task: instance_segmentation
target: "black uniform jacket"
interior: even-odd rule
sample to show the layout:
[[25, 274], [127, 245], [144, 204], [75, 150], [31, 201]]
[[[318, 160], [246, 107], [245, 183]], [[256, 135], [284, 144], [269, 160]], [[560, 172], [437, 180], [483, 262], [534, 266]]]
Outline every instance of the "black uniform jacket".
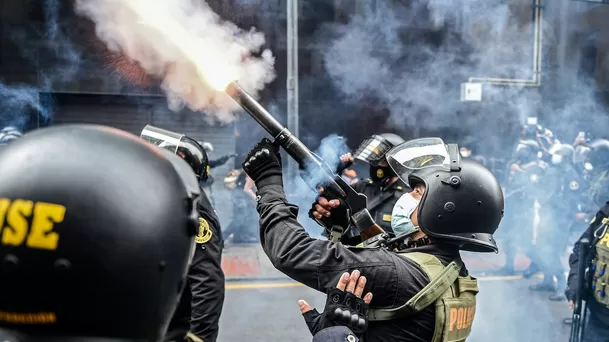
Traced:
[[[594, 221], [582, 235], [575, 244], [573, 251], [569, 258], [570, 268], [568, 278], [568, 289], [566, 292], [567, 297], [571, 300], [575, 299], [576, 291], [590, 291], [590, 289], [578, 289], [578, 279], [577, 275], [578, 271], [578, 267], [580, 260], [580, 240], [585, 237], [591, 241], [594, 245], [591, 245], [592, 253], [594, 253], [596, 242], [599, 240], [594, 238], [594, 233], [601, 224], [602, 219], [609, 216], [609, 215], [603, 213], [609, 213], [609, 202], [607, 202], [603, 208], [597, 213]], [[609, 310], [592, 297], [588, 295], [587, 306], [591, 313], [590, 318], [591, 323], [598, 327], [605, 327], [608, 334], [609, 334]], [[587, 257], [588, 261], [590, 261], [592, 257]]]
[[[405, 303], [429, 282], [428, 277], [417, 265], [393, 252], [379, 248], [369, 249], [349, 247], [340, 243], [334, 244], [329, 241], [312, 239], [297, 221], [298, 207], [287, 203], [282, 187], [278, 185], [267, 185], [258, 191], [259, 199], [257, 208], [260, 215], [261, 243], [265, 252], [275, 267], [293, 279], [319, 291], [323, 291], [336, 285], [342, 273], [358, 269], [368, 280], [364, 291], [373, 293], [371, 308], [395, 308]], [[367, 341], [431, 341], [435, 320], [435, 310], [430, 306], [413, 318], [381, 322], [370, 322], [369, 327], [362, 340]], [[436, 255], [445, 265], [460, 256], [456, 247], [428, 245], [415, 250]], [[463, 268], [463, 276], [468, 272]]]
[[196, 247], [194, 258], [188, 274], [188, 281], [169, 327], [165, 341], [183, 341], [185, 336], [188, 331], [208, 342], [216, 341], [218, 334], [220, 317], [224, 300], [225, 290], [225, 280], [221, 265], [223, 242], [220, 224], [216, 214], [206, 195], [202, 193], [198, 207], [200, 219], [199, 233], [195, 239]]

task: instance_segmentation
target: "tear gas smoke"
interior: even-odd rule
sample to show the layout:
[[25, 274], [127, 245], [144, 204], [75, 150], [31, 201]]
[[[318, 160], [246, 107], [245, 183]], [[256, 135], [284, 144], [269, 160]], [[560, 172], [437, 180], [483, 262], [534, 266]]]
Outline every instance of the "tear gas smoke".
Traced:
[[230, 122], [241, 108], [227, 95], [218, 91], [235, 79], [254, 96], [274, 79], [274, 58], [269, 50], [260, 51], [265, 41], [264, 36], [253, 29], [246, 31], [229, 22], [223, 21], [204, 1], [184, 0], [173, 1], [121, 0], [77, 0], [75, 9], [78, 14], [88, 17], [95, 23], [97, 35], [111, 51], [120, 53], [134, 61], [151, 76], [162, 80], [161, 88], [166, 92], [170, 110], [177, 111], [186, 106], [194, 111], [204, 111], [220, 122]]
[[60, 20], [61, 0], [44, 0], [43, 6], [45, 18], [44, 34], [43, 37], [48, 42], [47, 46], [50, 51], [45, 52], [46, 58], [51, 57], [54, 62], [52, 66], [46, 66], [44, 63], [37, 60], [36, 64], [40, 63], [44, 65], [37, 65], [39, 75], [38, 86], [44, 91], [51, 91], [53, 83], [71, 81], [80, 69], [82, 62], [81, 52], [76, 47], [64, 30], [71, 29], [69, 25], [60, 25]]
[[[573, 85], [572, 89], [562, 92], [531, 86], [496, 86], [484, 85], [483, 90], [483, 102], [462, 104], [459, 100], [459, 86], [471, 77], [487, 77], [509, 79], [533, 79], [535, 55], [541, 61], [538, 66], [543, 74], [542, 85], [548, 69], [546, 55], [536, 55], [534, 34], [537, 27], [537, 43], [543, 45], [542, 54], [557, 41], [556, 28], [562, 20], [546, 8], [539, 28], [531, 18], [533, 1], [521, 2], [494, 0], [453, 1], [449, 0], [409, 1], [377, 1], [374, 6], [360, 7], [365, 11], [351, 17], [347, 24], [334, 23], [322, 25], [316, 35], [327, 73], [346, 101], [354, 103], [369, 103], [368, 97], [373, 96], [379, 103], [378, 107], [390, 110], [389, 125], [400, 128], [415, 126], [423, 132], [437, 132], [443, 129], [460, 132], [460, 140], [472, 135], [482, 140], [479, 145], [486, 148], [486, 153], [500, 153], [514, 146], [516, 129], [511, 131], [509, 127], [522, 124], [527, 116], [539, 116], [555, 132], [575, 134], [574, 122], [589, 121], [600, 123], [609, 123], [603, 110], [594, 97], [595, 86], [578, 76], [574, 67], [568, 66], [566, 82]], [[555, 92], [555, 99], [546, 95]], [[551, 115], [543, 114], [553, 110]]]
[[[557, 2], [543, 1], [544, 13], [540, 21], [532, 20], [534, 1], [475, 0], [465, 1], [443, 0], [415, 0], [411, 1], [375, 1], [369, 6], [358, 6], [361, 12], [349, 18], [349, 22], [324, 24], [316, 33], [316, 44], [320, 49], [326, 72], [345, 101], [363, 107], [377, 102], [376, 110], [386, 109], [391, 113], [387, 125], [402, 129], [416, 127], [415, 134], [449, 134], [445, 141], [458, 143], [469, 140], [475, 154], [509, 159], [518, 140], [519, 129], [527, 116], [536, 116], [564, 142], [570, 143], [579, 130], [598, 131], [609, 124], [606, 110], [595, 94], [599, 88], [591, 75], [582, 75], [580, 61], [582, 57], [578, 47], [569, 44], [578, 26], [569, 24], [580, 20], [573, 1]], [[473, 328], [472, 341], [557, 340], [562, 321], [569, 311], [554, 310], [544, 294], [530, 293], [526, 286], [539, 280], [511, 286], [508, 291], [496, 291], [492, 298], [484, 296], [479, 299], [480, 308]], [[513, 200], [506, 203], [506, 216], [497, 235], [501, 253], [518, 251], [531, 257], [548, 271], [560, 264], [559, 255], [570, 243], [568, 234], [578, 235], [586, 226], [561, 213], [561, 203], [543, 201], [535, 197], [519, 207]], [[460, 103], [460, 84], [477, 77], [530, 80], [528, 87], [517, 81], [505, 82], [501, 86], [484, 84], [481, 102]], [[528, 190], [534, 190], [554, 198], [562, 198], [556, 191], [557, 186], [547, 183], [530, 184]], [[552, 54], [567, 56], [559, 71]], [[509, 299], [497, 306], [496, 292]], [[556, 328], [534, 333], [543, 326]], [[513, 298], [527, 298], [513, 304]], [[535, 78], [534, 71], [540, 71], [540, 78]], [[534, 224], [535, 215], [543, 218]], [[530, 206], [539, 207], [536, 213]], [[593, 61], [597, 66], [606, 64]]]
[[[325, 175], [321, 174], [321, 169], [314, 168], [305, 176], [307, 183], [300, 178], [292, 180], [288, 180], [286, 187], [286, 192], [290, 201], [304, 210], [299, 210], [299, 221], [310, 235], [315, 238], [322, 238], [321, 234], [324, 230], [320, 226], [308, 217], [308, 211], [312, 204], [315, 200], [317, 193], [311, 189], [307, 182], [314, 183], [317, 179], [318, 183], [325, 179]], [[333, 134], [322, 139], [317, 149], [314, 153], [318, 156], [323, 159], [332, 171], [336, 170], [338, 165], [340, 156], [345, 153], [349, 152], [346, 138]]]
[[0, 129], [5, 127], [12, 126], [23, 132], [27, 129], [30, 118], [33, 113], [41, 115], [46, 119], [50, 116], [47, 108], [41, 104], [38, 89], [26, 86], [10, 86], [0, 83]]
[[[44, 15], [44, 24], [41, 28], [36, 27], [32, 29], [32, 23], [26, 22], [20, 22], [7, 31], [10, 39], [14, 44], [14, 49], [8, 48], [9, 54], [16, 53], [23, 59], [23, 63], [35, 71], [33, 80], [27, 84], [0, 83], [0, 128], [6, 126], [14, 126], [23, 131], [34, 128], [38, 123], [31, 122], [35, 115], [45, 121], [49, 120], [52, 115], [51, 103], [46, 101], [49, 96], [39, 93], [52, 91], [55, 84], [73, 80], [80, 68], [82, 59], [79, 49], [74, 45], [65, 30], [74, 29], [69, 25], [61, 25], [60, 14], [62, 2], [58, 0], [45, 0], [41, 2]], [[43, 44], [36, 43], [42, 38]], [[41, 96], [45, 99], [41, 102]]]

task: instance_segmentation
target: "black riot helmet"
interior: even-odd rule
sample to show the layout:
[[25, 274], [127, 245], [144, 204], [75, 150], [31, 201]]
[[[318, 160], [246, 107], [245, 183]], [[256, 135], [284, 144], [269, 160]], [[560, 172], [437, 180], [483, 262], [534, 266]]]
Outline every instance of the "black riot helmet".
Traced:
[[609, 140], [605, 139], [598, 139], [589, 143], [590, 150], [587, 156], [588, 160], [594, 169], [601, 171], [609, 170]]
[[372, 181], [379, 183], [386, 183], [390, 178], [396, 176], [388, 165], [380, 165], [386, 160], [385, 155], [390, 149], [404, 142], [402, 138], [395, 134], [389, 133], [385, 133], [380, 135], [374, 135], [361, 143], [354, 155], [354, 159], [364, 161], [370, 165], [370, 177]]
[[0, 335], [22, 342], [45, 341], [157, 341], [161, 340], [178, 301], [194, 251], [194, 239], [198, 225], [196, 206], [200, 193], [196, 178], [184, 161], [167, 151], [163, 151], [126, 132], [104, 126], [86, 125], [63, 125], [34, 131], [0, 150], [0, 220], [3, 240], [0, 246]]
[[371, 165], [376, 166], [385, 160], [385, 154], [392, 148], [404, 142], [404, 139], [395, 134], [389, 133], [385, 133], [380, 135], [374, 135], [362, 142], [354, 154], [354, 159], [363, 161]]
[[22, 137], [22, 133], [15, 127], [11, 126], [8, 126], [0, 130], [0, 146], [5, 145], [21, 137]]
[[420, 229], [432, 239], [459, 245], [462, 250], [484, 252], [499, 251], [493, 236], [498, 227], [503, 215], [504, 205], [504, 196], [500, 185], [492, 173], [482, 165], [470, 159], [461, 159], [458, 146], [454, 144], [445, 145], [441, 138], [425, 138], [409, 141], [391, 150], [387, 155], [388, 162], [401, 179], [413, 188], [422, 182], [427, 187], [417, 209]]
[[199, 179], [203, 182], [207, 180], [210, 169], [208, 156], [204, 148], [196, 141], [188, 136], [149, 125], [142, 130], [140, 137], [154, 145], [168, 150], [184, 159], [191, 167]]

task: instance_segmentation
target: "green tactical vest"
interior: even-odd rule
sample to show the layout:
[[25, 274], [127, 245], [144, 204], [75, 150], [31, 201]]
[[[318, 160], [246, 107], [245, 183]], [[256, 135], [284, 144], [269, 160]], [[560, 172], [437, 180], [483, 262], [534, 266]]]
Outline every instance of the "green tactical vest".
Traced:
[[414, 296], [405, 304], [400, 307], [392, 309], [369, 309], [369, 321], [381, 321], [397, 319], [408, 319], [434, 303], [436, 315], [435, 327], [432, 342], [458, 342], [465, 341], [470, 334], [476, 308], [476, 295], [479, 291], [476, 279], [469, 276], [462, 278], [459, 274], [462, 265], [460, 261], [454, 261], [445, 267], [435, 256], [425, 253], [416, 252], [412, 253], [399, 253], [400, 256], [411, 260], [418, 264], [430, 279], [430, 283]]
[[591, 272], [593, 271], [591, 288], [594, 298], [600, 303], [609, 309], [609, 297], [606, 292], [609, 291], [609, 271], [608, 267], [609, 263], [609, 234], [608, 230], [609, 218], [604, 218], [600, 227], [599, 228], [601, 232], [604, 230], [604, 234], [600, 238], [595, 247], [595, 256], [592, 262]]

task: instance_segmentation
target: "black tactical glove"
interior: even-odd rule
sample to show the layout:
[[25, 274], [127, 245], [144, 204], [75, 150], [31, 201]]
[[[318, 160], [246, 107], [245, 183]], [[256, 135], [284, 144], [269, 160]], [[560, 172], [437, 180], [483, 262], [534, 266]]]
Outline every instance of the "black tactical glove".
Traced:
[[[344, 229], [348, 228], [350, 221], [348, 213], [348, 207], [346, 203], [342, 200], [337, 198], [337, 196], [332, 196], [331, 193], [325, 193], [317, 197], [317, 200], [313, 203], [311, 208], [308, 213], [310, 218], [314, 219], [321, 225], [329, 230], [336, 226], [341, 227]], [[338, 207], [334, 208], [329, 208], [327, 207], [323, 209], [329, 210], [331, 214], [329, 217], [324, 215], [319, 219], [315, 217], [314, 213], [317, 212], [316, 205], [319, 205], [318, 199], [322, 197], [329, 201], [335, 199], [340, 202]]]
[[337, 288], [333, 288], [328, 291], [326, 304], [323, 313], [320, 314], [316, 309], [303, 313], [304, 320], [313, 336], [321, 330], [329, 327], [338, 326], [345, 326], [351, 330], [355, 335], [359, 337], [366, 331], [368, 324], [367, 316], [368, 306], [361, 297], [359, 298], [353, 294], [343, 291]]
[[242, 166], [247, 175], [254, 181], [258, 189], [260, 189], [267, 185], [282, 185], [282, 173], [281, 158], [279, 152], [279, 148], [268, 139], [264, 138], [248, 153]]

